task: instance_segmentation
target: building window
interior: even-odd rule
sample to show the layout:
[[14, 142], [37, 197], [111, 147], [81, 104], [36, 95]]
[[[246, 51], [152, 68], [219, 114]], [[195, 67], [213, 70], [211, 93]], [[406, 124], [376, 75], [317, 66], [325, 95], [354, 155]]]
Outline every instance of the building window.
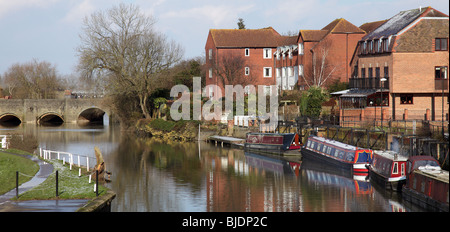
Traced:
[[263, 58], [266, 59], [270, 59], [271, 57], [271, 50], [273, 49], [269, 48], [264, 48], [263, 54]]
[[400, 95], [400, 104], [413, 104], [413, 95], [411, 94], [404, 94]]
[[380, 67], [376, 67], [375, 70], [375, 76], [376, 78], [380, 78]]
[[361, 68], [361, 78], [365, 78], [366, 74], [366, 72], [365, 68]]
[[298, 53], [299, 55], [303, 55], [304, 53], [304, 47], [303, 43], [299, 43], [298, 46]]
[[249, 48], [245, 48], [245, 56], [250, 56], [250, 49]]
[[212, 78], [213, 74], [212, 75], [213, 71], [212, 73], [212, 68], [210, 68], [209, 71], [209, 78]]
[[264, 86], [264, 94], [266, 95], [270, 95], [271, 93], [271, 86]]
[[250, 68], [249, 67], [245, 67], [245, 75], [248, 76], [250, 71]]
[[388, 44], [389, 46], [388, 39], [386, 38], [384, 39], [382, 39], [382, 52], [387, 52], [388, 50]]
[[299, 76], [303, 76], [304, 71], [303, 70], [303, 65], [299, 65], [298, 68], [298, 70]]
[[288, 67], [288, 76], [293, 76], [294, 72], [293, 71], [293, 67]]
[[447, 66], [442, 66], [440, 67], [435, 67], [435, 79], [447, 79], [448, 69], [447, 71]]
[[388, 66], [385, 66], [384, 69], [384, 76], [385, 78], [389, 77], [389, 70]]
[[209, 88], [209, 95], [208, 93], [210, 99], [211, 98], [213, 97], [213, 88], [211, 85]]
[[212, 60], [213, 50], [211, 49], [209, 49], [209, 60]]
[[373, 68], [371, 67], [369, 68], [368, 69], [368, 78], [372, 78], [373, 76]]
[[263, 74], [264, 72], [264, 77], [272, 77], [272, 68], [270, 67], [264, 67]]
[[448, 49], [448, 39], [446, 38], [436, 38], [435, 41], [435, 51], [447, 51]]

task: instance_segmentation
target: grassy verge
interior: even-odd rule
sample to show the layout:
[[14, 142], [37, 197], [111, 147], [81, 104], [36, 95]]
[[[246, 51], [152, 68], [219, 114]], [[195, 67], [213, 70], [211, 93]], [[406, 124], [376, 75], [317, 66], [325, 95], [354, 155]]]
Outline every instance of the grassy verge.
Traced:
[[[79, 178], [79, 168], [74, 166], [70, 169], [68, 164], [64, 165], [63, 166], [62, 161], [55, 160], [47, 161], [53, 165], [54, 169], [53, 173], [42, 183], [36, 187], [20, 195], [19, 196], [19, 200], [31, 200], [38, 199], [42, 200], [55, 199], [91, 199], [96, 197], [94, 190], [94, 186], [95, 180], [92, 180], [89, 184], [89, 173], [86, 173], [86, 169], [82, 167], [82, 174]], [[107, 188], [99, 184], [99, 195], [106, 193]], [[59, 196], [56, 198], [56, 170], [58, 170], [58, 190]]]
[[[64, 165], [58, 160], [46, 160], [54, 166], [53, 172], [44, 182], [32, 189], [24, 193], [20, 194], [18, 199], [14, 198], [12, 200], [29, 200], [70, 199], [92, 199], [96, 197], [94, 190], [95, 179], [89, 183], [89, 173], [87, 173], [85, 168], [82, 168], [82, 174], [79, 178], [79, 168], [74, 166], [70, 169], [68, 164]], [[38, 164], [26, 158], [2, 152], [0, 152], [0, 194], [3, 194], [15, 188], [16, 178], [15, 176], [17, 171], [26, 175], [19, 175], [19, 184], [27, 182], [38, 172], [39, 168]], [[14, 149], [10, 149], [6, 152], [25, 155], [33, 155], [24, 151]], [[103, 194], [107, 192], [107, 188], [103, 186], [99, 183], [99, 195]], [[58, 190], [59, 196], [56, 198], [56, 170], [58, 170]]]
[[38, 164], [33, 161], [26, 158], [10, 154], [5, 153], [0, 151], [0, 195], [10, 191], [10, 190], [15, 188], [16, 184], [16, 171], [19, 171], [19, 185], [28, 181], [38, 172], [39, 168]]

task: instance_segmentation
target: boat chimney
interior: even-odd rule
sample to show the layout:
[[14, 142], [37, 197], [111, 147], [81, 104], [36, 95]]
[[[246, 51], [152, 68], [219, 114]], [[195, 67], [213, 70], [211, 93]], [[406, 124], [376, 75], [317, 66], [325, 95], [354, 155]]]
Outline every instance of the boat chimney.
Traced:
[[398, 154], [396, 152], [394, 155], [394, 160], [397, 160], [398, 156]]

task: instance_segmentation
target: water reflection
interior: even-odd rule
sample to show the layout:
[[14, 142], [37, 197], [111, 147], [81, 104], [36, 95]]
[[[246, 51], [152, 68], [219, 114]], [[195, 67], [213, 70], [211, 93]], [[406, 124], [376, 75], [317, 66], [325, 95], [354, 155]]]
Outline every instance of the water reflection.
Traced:
[[112, 172], [112, 182], [107, 185], [118, 194], [112, 204], [112, 211], [125, 212], [169, 211], [234, 212], [258, 211], [273, 212], [370, 212], [412, 211], [417, 212], [422, 210], [401, 201], [401, 194], [389, 192], [367, 181], [355, 179], [350, 173], [339, 171], [318, 165], [310, 161], [251, 153], [247, 153], [239, 149], [224, 148], [205, 143], [184, 143], [163, 141], [156, 139], [142, 139], [120, 132], [119, 127], [109, 126], [81, 127], [69, 124], [58, 127], [39, 127], [34, 125], [20, 126], [13, 129], [0, 130], [2, 134], [14, 132], [36, 135], [41, 147], [95, 157], [94, 146], [98, 146], [103, 153], [107, 169]]

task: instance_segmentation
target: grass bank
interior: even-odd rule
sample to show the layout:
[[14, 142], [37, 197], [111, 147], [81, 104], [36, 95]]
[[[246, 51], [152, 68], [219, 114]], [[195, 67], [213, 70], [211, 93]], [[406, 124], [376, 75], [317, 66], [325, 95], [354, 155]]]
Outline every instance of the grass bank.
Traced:
[[[19, 171], [19, 185], [28, 181], [39, 171], [39, 165], [33, 161], [23, 157], [6, 153], [0, 151], [0, 195], [4, 194], [15, 188], [16, 184], [16, 171]], [[17, 151], [14, 153], [18, 153]]]
[[[52, 164], [54, 168], [52, 174], [43, 182], [34, 188], [19, 195], [18, 199], [14, 197], [13, 200], [38, 200], [63, 199], [91, 199], [96, 198], [96, 194], [94, 191], [94, 186], [95, 180], [93, 180], [89, 183], [89, 173], [87, 173], [85, 168], [82, 168], [82, 174], [79, 178], [79, 168], [73, 165], [71, 171], [68, 164], [63, 165], [61, 160], [45, 160]], [[0, 152], [0, 194], [6, 193], [15, 187], [15, 172], [18, 171], [25, 174], [30, 177], [27, 179], [22, 174], [19, 179], [20, 183], [24, 183], [31, 179], [36, 174], [40, 167], [34, 162], [26, 158], [15, 155]], [[10, 149], [6, 151], [10, 153], [32, 155], [32, 154], [23, 151]], [[106, 193], [108, 189], [99, 183], [99, 194], [101, 195]], [[59, 196], [56, 198], [56, 170], [58, 170], [58, 190]]]
[[[20, 195], [19, 196], [19, 200], [33, 200], [38, 199], [42, 200], [57, 199], [92, 199], [96, 197], [96, 193], [94, 191], [94, 186], [95, 180], [92, 180], [89, 184], [89, 173], [86, 173], [86, 169], [82, 167], [82, 174], [79, 178], [79, 168], [72, 165], [72, 171], [68, 164], [64, 165], [58, 160], [51, 160], [47, 161], [53, 165], [54, 169], [53, 173], [42, 183], [34, 188]], [[106, 193], [108, 189], [100, 184], [99, 185], [99, 195]], [[58, 190], [59, 196], [56, 198], [56, 170], [58, 170]]]

